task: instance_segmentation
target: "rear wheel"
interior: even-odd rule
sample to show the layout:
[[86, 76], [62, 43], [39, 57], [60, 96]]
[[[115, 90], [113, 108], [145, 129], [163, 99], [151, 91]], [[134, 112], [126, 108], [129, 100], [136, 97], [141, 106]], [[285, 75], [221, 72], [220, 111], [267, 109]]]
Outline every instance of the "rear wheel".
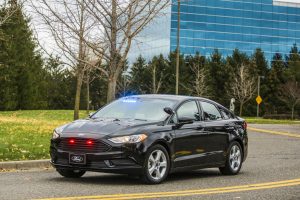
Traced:
[[57, 169], [57, 172], [64, 177], [69, 178], [78, 178], [82, 177], [85, 173], [86, 171], [81, 170], [77, 170], [63, 169]]
[[226, 162], [225, 167], [220, 167], [219, 169], [222, 174], [227, 175], [234, 175], [238, 174], [242, 166], [242, 162], [243, 154], [242, 149], [239, 143], [235, 141], [231, 143], [228, 149]]
[[168, 153], [164, 147], [160, 145], [155, 145], [149, 149], [148, 153], [147, 153], [144, 165], [143, 173], [142, 177], [143, 181], [149, 184], [156, 184], [160, 183], [165, 180], [168, 175], [170, 166], [169, 156]]

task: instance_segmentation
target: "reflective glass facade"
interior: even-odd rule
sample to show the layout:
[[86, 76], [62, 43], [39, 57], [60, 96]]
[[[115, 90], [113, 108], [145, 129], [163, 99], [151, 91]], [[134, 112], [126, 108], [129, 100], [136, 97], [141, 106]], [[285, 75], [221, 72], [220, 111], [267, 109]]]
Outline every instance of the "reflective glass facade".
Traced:
[[[180, 47], [181, 53], [188, 54], [194, 54], [199, 51], [202, 55], [210, 55], [214, 49], [218, 49], [224, 55], [231, 54], [234, 49], [237, 48], [250, 55], [257, 48], [261, 48], [265, 53], [269, 61], [275, 53], [279, 52], [283, 54], [287, 54], [294, 43], [300, 45], [300, 1], [294, 0], [181, 0], [181, 15]], [[173, 0], [171, 11], [171, 23], [170, 50], [176, 50], [177, 24], [177, 0]], [[285, 1], [292, 1], [295, 3], [288, 3]]]

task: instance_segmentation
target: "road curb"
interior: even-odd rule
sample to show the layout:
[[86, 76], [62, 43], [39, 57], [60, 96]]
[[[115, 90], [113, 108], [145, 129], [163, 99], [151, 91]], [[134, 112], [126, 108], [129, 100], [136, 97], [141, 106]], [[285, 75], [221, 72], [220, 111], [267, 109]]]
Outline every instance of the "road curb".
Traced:
[[16, 161], [0, 162], [0, 170], [23, 170], [37, 168], [51, 168], [50, 160], [46, 159], [47, 160], [38, 160], [20, 161]]

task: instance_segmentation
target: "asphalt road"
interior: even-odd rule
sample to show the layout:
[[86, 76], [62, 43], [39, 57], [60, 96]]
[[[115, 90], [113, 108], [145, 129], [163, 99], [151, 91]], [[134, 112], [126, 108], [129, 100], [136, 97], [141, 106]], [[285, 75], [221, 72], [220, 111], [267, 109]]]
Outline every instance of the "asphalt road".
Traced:
[[[190, 199], [269, 199], [300, 200], [300, 138], [264, 133], [260, 133], [249, 131], [249, 155], [239, 175], [235, 176], [222, 176], [217, 169], [209, 169], [171, 175], [165, 183], [158, 185], [144, 185], [138, 179], [124, 175], [117, 175], [97, 173], [88, 173], [80, 179], [73, 180], [63, 178], [52, 169], [48, 170], [9, 172], [0, 173], [0, 200], [23, 199], [57, 198], [62, 197], [82, 197], [78, 199]], [[288, 130], [296, 134], [300, 132], [299, 126], [288, 126], [283, 130]], [[268, 126], [269, 129], [276, 129], [276, 125]], [[102, 196], [117, 194], [119, 194], [114, 196]], [[135, 196], [136, 193], [142, 193]]]

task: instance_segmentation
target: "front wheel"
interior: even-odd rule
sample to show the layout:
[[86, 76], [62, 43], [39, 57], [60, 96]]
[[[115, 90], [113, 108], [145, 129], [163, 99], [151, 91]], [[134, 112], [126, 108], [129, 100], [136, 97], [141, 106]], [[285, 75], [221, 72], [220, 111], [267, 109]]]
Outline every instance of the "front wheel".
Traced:
[[152, 184], [156, 184], [160, 183], [165, 180], [168, 175], [170, 166], [170, 162], [168, 153], [164, 147], [160, 145], [156, 145], [152, 147], [151, 147], [147, 153], [146, 156], [146, 160], [145, 158], [143, 173], [142, 178], [145, 183]]
[[85, 173], [86, 171], [81, 170], [77, 170], [63, 169], [57, 169], [57, 172], [64, 177], [69, 178], [78, 178], [82, 177]]
[[226, 162], [225, 167], [220, 167], [219, 169], [222, 174], [227, 175], [234, 175], [238, 174], [242, 166], [243, 153], [240, 144], [237, 142], [235, 141], [231, 143], [228, 149]]

